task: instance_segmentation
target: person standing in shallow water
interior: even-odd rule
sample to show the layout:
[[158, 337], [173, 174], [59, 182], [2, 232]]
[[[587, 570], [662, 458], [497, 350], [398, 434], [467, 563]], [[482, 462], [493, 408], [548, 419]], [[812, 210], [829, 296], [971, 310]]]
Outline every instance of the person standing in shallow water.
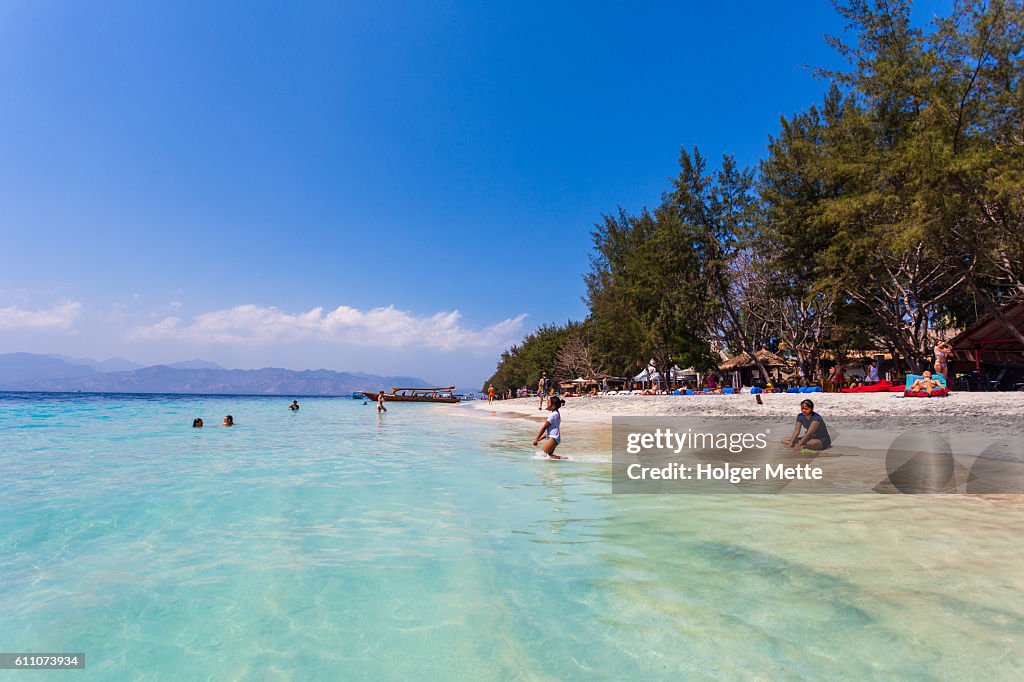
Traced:
[[384, 393], [382, 389], [378, 394], [378, 398], [377, 403], [378, 415], [382, 412], [386, 413], [387, 410], [384, 404]]
[[488, 397], [488, 404], [492, 404], [494, 400], [495, 396], [495, 390], [493, 384], [489, 386], [487, 393]]
[[554, 396], [547, 399], [547, 409], [551, 412], [532, 443], [535, 447], [546, 434], [546, 439], [542, 447], [543, 452], [550, 458], [555, 459], [565, 459], [565, 457], [553, 454], [555, 450], [560, 443], [560, 414], [559, 409], [563, 404], [560, 398]]
[[293, 400], [292, 404], [290, 406], [289, 404], [289, 409], [293, 411], [297, 411], [301, 408], [300, 407], [297, 401], [297, 400]]

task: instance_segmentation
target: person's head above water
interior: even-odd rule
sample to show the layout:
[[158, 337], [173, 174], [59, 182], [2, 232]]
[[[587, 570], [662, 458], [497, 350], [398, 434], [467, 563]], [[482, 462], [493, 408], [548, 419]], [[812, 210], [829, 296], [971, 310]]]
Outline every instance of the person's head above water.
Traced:
[[234, 424], [233, 417], [232, 415], [228, 415], [224, 417], [223, 425], [226, 426], [233, 426]]
[[195, 418], [193, 421], [192, 427], [195, 428], [202, 428], [204, 424], [203, 425], [203, 420], [200, 418]]
[[813, 402], [809, 399], [806, 399], [800, 402], [801, 411], [807, 415], [813, 414], [814, 408]]

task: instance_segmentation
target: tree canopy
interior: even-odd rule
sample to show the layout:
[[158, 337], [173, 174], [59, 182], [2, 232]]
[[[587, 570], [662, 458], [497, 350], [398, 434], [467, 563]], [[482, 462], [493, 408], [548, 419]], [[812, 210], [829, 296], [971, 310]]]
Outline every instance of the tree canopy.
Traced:
[[848, 39], [827, 39], [847, 63], [844, 69], [816, 72], [831, 85], [822, 101], [782, 120], [757, 169], [740, 168], [729, 154], [712, 171], [698, 149], [680, 151], [678, 176], [672, 180], [655, 208], [604, 215], [594, 228], [590, 271], [584, 275], [589, 316], [585, 322], [543, 328], [503, 355], [497, 374], [529, 385], [541, 369], [552, 369], [557, 346], [570, 337], [585, 340], [586, 357], [595, 370], [623, 373], [652, 358], [662, 370], [675, 361], [709, 370], [718, 362], [716, 351], [753, 353], [759, 346], [782, 351], [810, 375], [826, 351], [839, 358], [850, 349], [885, 348], [897, 353], [916, 371], [927, 363], [937, 331], [965, 326], [990, 313], [1024, 344], [1022, 333], [1000, 317], [1003, 304], [1024, 297], [1024, 4], [1021, 0], [956, 0], [951, 14], [922, 27], [912, 24], [910, 0], [847, 0], [835, 6], [848, 25]]

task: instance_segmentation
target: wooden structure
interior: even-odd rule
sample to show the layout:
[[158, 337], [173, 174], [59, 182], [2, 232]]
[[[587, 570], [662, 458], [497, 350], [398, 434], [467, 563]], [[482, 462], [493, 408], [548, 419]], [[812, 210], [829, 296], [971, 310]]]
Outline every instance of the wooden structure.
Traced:
[[[453, 394], [454, 386], [439, 388], [393, 388], [391, 393], [383, 393], [385, 402], [417, 402], [440, 403], [459, 403], [461, 399]], [[369, 400], [377, 401], [380, 393], [371, 391], [361, 391]]]
[[[734, 373], [734, 380], [731, 384], [735, 387], [754, 385], [754, 378], [760, 378], [757, 374], [755, 361], [748, 353], [744, 352], [727, 360], [718, 366], [720, 371]], [[785, 359], [769, 351], [765, 347], [755, 351], [755, 355], [765, 369], [770, 371], [774, 369], [776, 380], [779, 378], [782, 370], [787, 370], [792, 366]]]
[[[979, 388], [988, 389], [1011, 388], [1024, 381], [1024, 346], [994, 315], [989, 315], [956, 336], [949, 342], [953, 349], [953, 357], [950, 362], [950, 373], [960, 388]], [[1019, 301], [1003, 307], [1000, 311], [1004, 319], [1019, 331], [1024, 332], [1024, 301]], [[957, 381], [958, 373], [962, 381]]]

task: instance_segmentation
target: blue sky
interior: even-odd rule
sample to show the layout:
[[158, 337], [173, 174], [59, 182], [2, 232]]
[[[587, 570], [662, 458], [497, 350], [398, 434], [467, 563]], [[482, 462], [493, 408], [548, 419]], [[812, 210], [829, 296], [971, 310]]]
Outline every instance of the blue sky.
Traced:
[[[32, 351], [156, 363], [200, 357], [231, 367], [276, 366], [412, 374], [437, 382], [477, 385], [491, 373], [501, 349], [542, 323], [584, 316], [582, 273], [587, 269], [591, 227], [604, 213], [656, 204], [674, 173], [680, 146], [697, 146], [712, 160], [731, 152], [743, 164], [756, 164], [780, 118], [817, 102], [826, 86], [806, 66], [839, 66], [822, 36], [842, 32], [842, 23], [828, 2], [778, 3], [495, 3], [95, 3], [7, 1], [0, 11], [0, 352]], [[917, 18], [948, 12], [950, 2], [918, 2]]]

